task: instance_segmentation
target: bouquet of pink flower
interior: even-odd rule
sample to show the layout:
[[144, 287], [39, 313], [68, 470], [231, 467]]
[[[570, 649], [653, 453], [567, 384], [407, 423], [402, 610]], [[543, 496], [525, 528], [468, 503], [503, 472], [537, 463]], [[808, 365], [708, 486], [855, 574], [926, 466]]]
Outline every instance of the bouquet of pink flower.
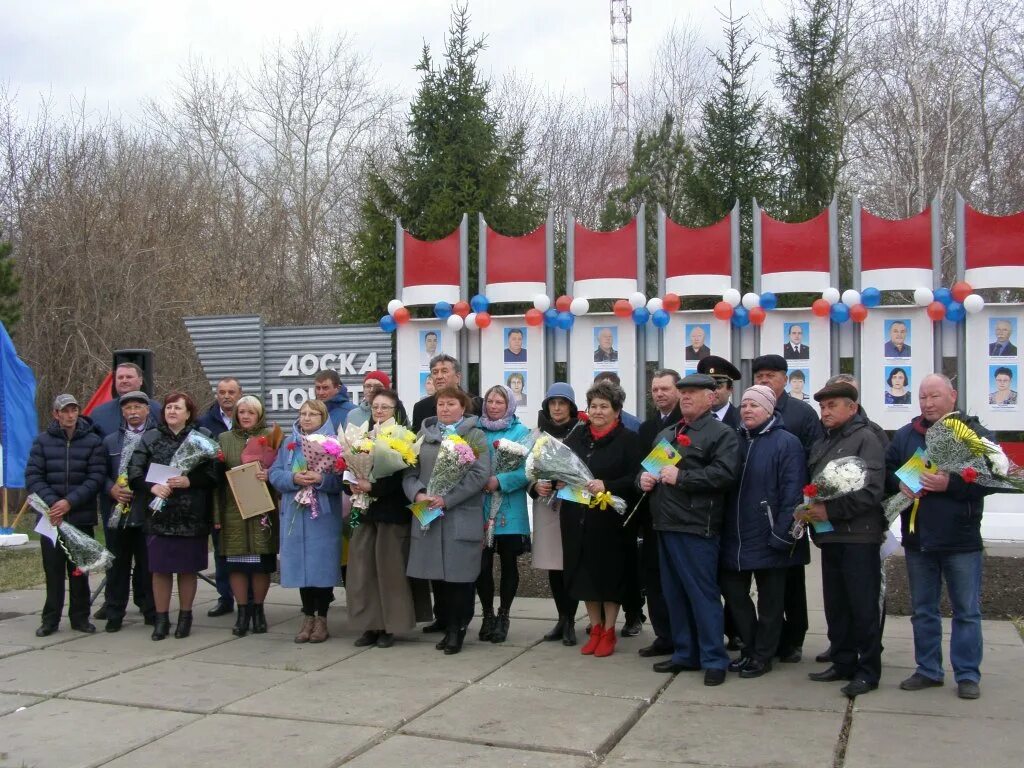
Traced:
[[[322, 474], [343, 473], [347, 465], [342, 455], [343, 449], [341, 444], [335, 437], [319, 434], [301, 435], [300, 446], [290, 443], [288, 447], [293, 450], [292, 472], [312, 471]], [[295, 494], [295, 502], [310, 507], [312, 520], [319, 516], [319, 506], [314, 489], [310, 486], [304, 486]], [[293, 451], [297, 447], [301, 449], [298, 452]]]
[[[452, 434], [442, 440], [426, 491], [427, 496], [444, 496], [456, 487], [477, 457], [472, 447], [461, 436]], [[410, 508], [419, 521], [423, 530], [427, 529], [432, 521], [443, 514], [442, 510], [428, 508], [426, 502], [418, 502], [411, 505]]]

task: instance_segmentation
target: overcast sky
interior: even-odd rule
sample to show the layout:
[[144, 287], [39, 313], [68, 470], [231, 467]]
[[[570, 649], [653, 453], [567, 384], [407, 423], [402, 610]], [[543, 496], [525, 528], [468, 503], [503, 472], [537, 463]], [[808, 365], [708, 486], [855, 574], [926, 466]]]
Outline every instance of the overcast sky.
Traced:
[[[188, 56], [196, 55], [227, 68], [240, 69], [252, 63], [264, 45], [318, 28], [329, 34], [347, 32], [359, 49], [369, 55], [382, 80], [409, 98], [418, 83], [414, 67], [424, 40], [440, 54], [452, 4], [443, 0], [0, 0], [0, 75], [19, 93], [18, 104], [24, 112], [33, 108], [42, 94], [51, 96], [58, 110], [83, 93], [92, 109], [132, 115], [145, 97], [162, 98]], [[608, 0], [468, 0], [474, 35], [487, 34], [488, 46], [481, 59], [484, 71], [498, 77], [511, 69], [551, 88], [607, 100], [609, 93], [610, 55]], [[643, 79], [653, 50], [673, 22], [698, 28], [710, 47], [719, 45], [721, 23], [715, 8], [726, 8], [729, 0], [631, 0], [632, 20], [629, 31], [631, 81]], [[769, 14], [780, 14], [785, 0], [733, 0], [736, 14], [750, 13], [752, 30]]]

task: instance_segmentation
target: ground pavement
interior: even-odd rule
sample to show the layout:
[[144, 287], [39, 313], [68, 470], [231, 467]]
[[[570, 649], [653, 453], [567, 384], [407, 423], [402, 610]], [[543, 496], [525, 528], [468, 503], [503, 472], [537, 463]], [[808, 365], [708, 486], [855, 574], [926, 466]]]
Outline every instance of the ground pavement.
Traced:
[[[1024, 765], [1024, 645], [1010, 622], [986, 622], [981, 700], [959, 701], [950, 674], [945, 687], [913, 693], [899, 691], [898, 682], [913, 671], [911, 629], [908, 618], [889, 617], [886, 627], [883, 680], [880, 689], [849, 705], [836, 684], [810, 683], [805, 674], [822, 667], [812, 661], [778, 667], [767, 676], [749, 682], [732, 675], [721, 688], [705, 688], [700, 674], [660, 675], [635, 653], [651, 636], [621, 640], [611, 658], [582, 657], [576, 648], [538, 641], [555, 617], [549, 600], [521, 599], [515, 603], [508, 643], [497, 645], [475, 641], [476, 621], [462, 654], [447, 657], [432, 648], [436, 637], [415, 632], [388, 650], [354, 648], [355, 631], [347, 626], [341, 589], [329, 619], [332, 638], [322, 645], [296, 645], [291, 641], [300, 624], [297, 591], [273, 587], [266, 602], [270, 633], [237, 639], [230, 634], [232, 617], [206, 618], [215, 594], [201, 582], [192, 637], [153, 642], [137, 613], [119, 634], [86, 636], [67, 628], [42, 640], [34, 636], [44, 595], [40, 589], [0, 593], [0, 766], [114, 766], [124, 768], [170, 765], [267, 768], [446, 766], [553, 768], [679, 768], [683, 766], [843, 766], [847, 768], [975, 765], [993, 768]], [[816, 567], [808, 570], [812, 629], [804, 648], [809, 658], [827, 646]]]

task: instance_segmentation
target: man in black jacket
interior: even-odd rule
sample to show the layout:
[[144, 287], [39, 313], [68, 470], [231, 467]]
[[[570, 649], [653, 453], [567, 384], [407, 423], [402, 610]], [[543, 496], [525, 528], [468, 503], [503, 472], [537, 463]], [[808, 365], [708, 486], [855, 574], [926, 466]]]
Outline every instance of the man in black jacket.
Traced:
[[825, 435], [813, 445], [809, 460], [810, 477], [816, 477], [834, 460], [846, 457], [860, 457], [866, 466], [866, 480], [861, 489], [832, 500], [813, 504], [806, 515], [814, 528], [814, 540], [821, 550], [824, 605], [830, 643], [832, 666], [821, 672], [809, 674], [810, 679], [823, 682], [850, 680], [842, 690], [850, 699], [877, 688], [881, 671], [881, 636], [878, 600], [880, 588], [880, 546], [887, 528], [881, 505], [885, 482], [884, 448], [859, 410], [857, 389], [847, 383], [834, 383], [818, 391], [814, 396], [820, 404]]
[[679, 464], [662, 468], [657, 476], [645, 471], [638, 477], [641, 489], [650, 494], [654, 530], [658, 531], [661, 581], [669, 613], [674, 649], [671, 659], [656, 663], [654, 671], [674, 673], [684, 670], [705, 669], [704, 685], [713, 686], [723, 683], [730, 660], [723, 639], [723, 609], [717, 579], [720, 533], [727, 493], [737, 481], [738, 439], [736, 433], [711, 415], [715, 380], [705, 374], [691, 374], [679, 381], [681, 419], [677, 425], [664, 429], [658, 436], [673, 444], [683, 456]]
[[[447, 386], [461, 387], [461, 366], [455, 358], [447, 354], [438, 354], [431, 361], [430, 373], [436, 392]], [[416, 402], [413, 409], [411, 430], [418, 433], [425, 419], [436, 416], [436, 395], [430, 395]], [[479, 415], [482, 411], [482, 402], [480, 397], [472, 397], [473, 410], [465, 415]]]
[[[96, 520], [96, 498], [105, 478], [105, 462], [101, 437], [90, 419], [81, 416], [77, 399], [68, 393], [57, 396], [53, 404], [53, 420], [45, 431], [36, 437], [31, 449], [25, 472], [26, 489], [40, 497], [50, 507], [50, 520], [55, 526], [65, 520], [92, 537]], [[69, 617], [72, 629], [88, 633], [95, 633], [95, 627], [89, 620], [90, 597], [88, 575], [82, 573], [48, 537], [42, 536], [40, 540], [46, 583], [46, 599], [36, 636], [45, 637], [57, 631], [63, 613], [66, 575], [70, 586]]]

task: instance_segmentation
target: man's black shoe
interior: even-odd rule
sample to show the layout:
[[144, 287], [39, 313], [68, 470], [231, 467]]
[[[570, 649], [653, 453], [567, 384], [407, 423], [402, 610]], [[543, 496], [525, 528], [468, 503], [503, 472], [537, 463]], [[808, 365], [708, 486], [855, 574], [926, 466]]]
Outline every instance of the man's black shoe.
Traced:
[[112, 618], [107, 620], [105, 627], [105, 632], [110, 633], [116, 633], [122, 629], [123, 619], [114, 619]]
[[811, 673], [808, 674], [808, 678], [813, 681], [820, 682], [832, 682], [844, 680], [852, 680], [851, 676], [840, 673], [834, 666], [831, 666], [821, 672]]
[[698, 671], [701, 669], [699, 665], [689, 665], [676, 663], [670, 659], [654, 663], [652, 667], [655, 672], [664, 673], [669, 673], [673, 674], [686, 671]]
[[744, 669], [753, 660], [747, 656], [741, 656], [729, 662], [728, 669], [729, 672], [738, 672]]
[[974, 700], [980, 698], [980, 684], [971, 680], [958, 681], [958, 697], [962, 699]]
[[427, 634], [432, 633], [447, 632], [447, 626], [439, 620], [437, 620], [432, 623], [422, 628], [422, 632]]
[[88, 634], [92, 634], [96, 632], [96, 626], [87, 620], [84, 622], [71, 624], [71, 628], [76, 631]]
[[878, 688], [878, 684], [864, 680], [859, 679], [855, 679], [842, 688], [841, 692], [849, 698], [853, 699], [859, 695], [865, 694]]
[[42, 625], [35, 631], [35, 635], [40, 638], [49, 636], [57, 631], [57, 626], [52, 626]]
[[942, 687], [945, 683], [941, 680], [935, 680], [916, 672], [904, 680], [900, 684], [900, 689], [907, 691], [917, 691], [933, 687]]
[[656, 640], [654, 643], [638, 650], [638, 655], [644, 658], [657, 657], [657, 656], [670, 655], [674, 652], [671, 646], [660, 645]]
[[778, 658], [781, 663], [799, 663], [802, 658], [802, 647], [798, 647], [793, 649], [788, 649], [779, 653]]
[[721, 685], [726, 680], [726, 669], [712, 668], [705, 670], [704, 678], [704, 685], [711, 687]]
[[771, 670], [771, 663], [762, 661], [755, 659], [750, 659], [746, 666], [739, 671], [739, 677], [745, 679], [752, 679], [762, 676]]
[[151, 626], [155, 625], [155, 616], [151, 614], [144, 616], [144, 625]]
[[830, 663], [832, 659], [831, 658], [831, 645], [826, 650], [819, 654], [815, 657], [815, 661], [819, 663]]
[[107, 612], [107, 607], [106, 602], [98, 608], [93, 615], [93, 618], [100, 620], [107, 620], [108, 617]]
[[219, 600], [214, 607], [208, 611], [207, 616], [210, 617], [217, 617], [230, 614], [234, 614], [234, 603], [223, 600]]
[[634, 637], [639, 635], [642, 631], [643, 619], [628, 619], [620, 632], [620, 637]]

